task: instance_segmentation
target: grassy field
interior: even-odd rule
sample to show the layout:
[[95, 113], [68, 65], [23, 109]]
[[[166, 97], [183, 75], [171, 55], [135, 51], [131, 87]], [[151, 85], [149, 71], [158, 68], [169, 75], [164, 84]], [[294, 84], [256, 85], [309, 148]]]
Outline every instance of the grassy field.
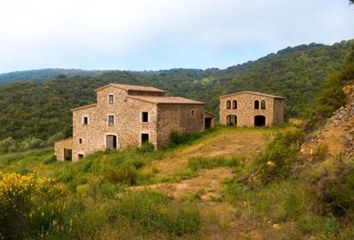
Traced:
[[[21, 197], [11, 201], [28, 198], [29, 207], [14, 211], [13, 217], [0, 217], [3, 226], [15, 226], [11, 228], [0, 227], [0, 237], [20, 239], [206, 239], [353, 239], [354, 235], [352, 206], [351, 189], [353, 182], [343, 181], [346, 185], [334, 185], [338, 188], [327, 187], [323, 190], [320, 186], [334, 186], [329, 177], [322, 185], [317, 184], [324, 179], [322, 169], [325, 162], [309, 163], [297, 155], [303, 136], [299, 130], [292, 128], [237, 128], [219, 127], [215, 130], [205, 133], [197, 139], [159, 151], [153, 151], [149, 148], [109, 152], [97, 152], [76, 163], [54, 161], [52, 148], [26, 152], [0, 155], [0, 171], [3, 179], [11, 173], [17, 173], [22, 176], [10, 176], [7, 184], [18, 181], [22, 183], [11, 187], [20, 189]], [[340, 188], [348, 195], [342, 196], [343, 202], [326, 202], [321, 193], [331, 190], [335, 195]], [[342, 175], [354, 181], [354, 174], [350, 171]], [[336, 207], [346, 205], [341, 215], [335, 211]], [[11, 209], [0, 206], [0, 214]], [[346, 170], [353, 160], [345, 160]], [[16, 224], [23, 225], [21, 233], [16, 228]], [[22, 215], [24, 220], [15, 219], [17, 213]], [[331, 164], [332, 173], [336, 174], [336, 166]], [[32, 176], [30, 180], [26, 179], [22, 180], [26, 176]], [[41, 187], [32, 188], [36, 184]]]

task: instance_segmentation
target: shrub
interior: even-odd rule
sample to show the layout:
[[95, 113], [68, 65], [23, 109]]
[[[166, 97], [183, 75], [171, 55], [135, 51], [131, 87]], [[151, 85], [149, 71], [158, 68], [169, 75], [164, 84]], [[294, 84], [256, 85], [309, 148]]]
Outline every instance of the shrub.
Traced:
[[145, 143], [139, 148], [137, 148], [137, 152], [140, 153], [149, 153], [154, 151], [155, 150], [155, 146], [152, 143], [148, 142], [146, 143]]
[[182, 133], [178, 131], [173, 131], [170, 136], [170, 145], [173, 146], [184, 144], [187, 144], [199, 138], [203, 135], [201, 132], [187, 133]]
[[106, 174], [106, 178], [112, 183], [125, 183], [129, 185], [133, 185], [136, 184], [137, 180], [137, 173], [135, 169], [128, 167], [123, 166], [121, 167], [115, 168], [108, 170]]
[[297, 130], [295, 131], [287, 131], [282, 133], [278, 133], [274, 140], [269, 144], [264, 152], [257, 158], [256, 162], [258, 166], [258, 170], [257, 171], [260, 179], [263, 184], [266, 184], [276, 179], [285, 179], [289, 177], [291, 173], [293, 165], [300, 160], [298, 153], [300, 147], [303, 140], [303, 134]]
[[21, 142], [19, 148], [20, 151], [28, 151], [26, 150], [41, 148], [45, 146], [45, 144], [43, 140], [32, 137], [33, 138], [28, 138]]
[[0, 152], [5, 153], [11, 152], [15, 152], [17, 150], [17, 146], [16, 141], [12, 138], [10, 137], [5, 139], [1, 141], [0, 142]]
[[57, 160], [57, 159], [55, 155], [52, 156], [44, 161], [44, 164], [50, 164], [58, 161]]
[[354, 211], [354, 167], [345, 163], [339, 160], [336, 164], [336, 168], [334, 172], [330, 174], [326, 170], [315, 185], [313, 189], [316, 195], [318, 200], [315, 210], [319, 210], [323, 214], [332, 214], [336, 216], [344, 216], [350, 214]]
[[58, 132], [60, 133], [57, 133], [54, 135], [48, 138], [47, 142], [46, 143], [47, 146], [53, 146], [55, 142], [59, 140], [64, 139], [65, 136], [64, 135], [62, 132]]
[[60, 190], [53, 188], [51, 188], [52, 182], [47, 179], [38, 177], [34, 174], [21, 175], [16, 173], [9, 174], [5, 174], [1, 176], [0, 185], [0, 237], [7, 239], [21, 239], [25, 236], [34, 235], [42, 235], [54, 231], [60, 231], [62, 222], [61, 215], [65, 207], [56, 199], [60, 198]]

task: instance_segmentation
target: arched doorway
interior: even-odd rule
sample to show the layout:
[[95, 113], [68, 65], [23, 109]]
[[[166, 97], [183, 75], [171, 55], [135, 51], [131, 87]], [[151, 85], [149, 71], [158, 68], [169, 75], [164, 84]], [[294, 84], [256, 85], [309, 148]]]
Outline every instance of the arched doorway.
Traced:
[[262, 115], [256, 115], [254, 118], [254, 126], [265, 126], [266, 124], [266, 117]]
[[227, 121], [226, 121], [228, 126], [237, 126], [237, 116], [235, 115], [228, 115], [227, 117]]

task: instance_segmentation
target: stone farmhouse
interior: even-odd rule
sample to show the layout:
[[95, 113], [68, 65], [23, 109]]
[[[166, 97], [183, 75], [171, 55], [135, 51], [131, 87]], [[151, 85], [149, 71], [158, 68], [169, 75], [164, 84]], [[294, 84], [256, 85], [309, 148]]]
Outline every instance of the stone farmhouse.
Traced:
[[257, 92], [247, 91], [240, 92], [226, 95], [219, 97], [220, 103], [220, 123], [224, 125], [245, 126], [249, 127], [258, 126], [269, 126], [273, 124], [284, 124], [284, 97], [276, 96], [271, 95]]
[[153, 87], [118, 84], [113, 83], [96, 89], [97, 99], [97, 103], [72, 109], [73, 119], [73, 134], [72, 138], [59, 141], [55, 143], [55, 154], [58, 160], [70, 160], [77, 161], [85, 156], [98, 150], [111, 149], [121, 149], [131, 146], [140, 146], [146, 142], [150, 142], [157, 148], [162, 147], [169, 143], [171, 132], [175, 130], [183, 132], [197, 132], [214, 126], [215, 116], [204, 111], [204, 103], [185, 98], [179, 97], [166, 96], [164, 91]]

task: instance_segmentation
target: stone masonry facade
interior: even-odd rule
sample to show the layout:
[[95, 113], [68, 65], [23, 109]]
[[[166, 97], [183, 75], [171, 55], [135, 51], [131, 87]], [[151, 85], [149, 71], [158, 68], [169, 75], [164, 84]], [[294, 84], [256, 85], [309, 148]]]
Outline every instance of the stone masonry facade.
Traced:
[[244, 126], [248, 127], [259, 126], [270, 126], [274, 124], [278, 124], [280, 125], [284, 123], [284, 98], [279, 96], [275, 96], [267, 94], [256, 92], [244, 91], [223, 96], [219, 98], [220, 102], [220, 123], [224, 125]]
[[171, 132], [176, 130], [184, 133], [189, 132], [198, 132], [205, 129], [204, 103], [185, 98], [165, 96], [165, 91], [151, 87], [139, 86], [120, 84], [110, 84], [103, 87], [96, 89], [97, 99], [97, 103], [77, 108], [72, 110], [73, 118], [73, 135], [71, 139], [62, 140], [55, 143], [55, 153], [58, 160], [64, 160], [68, 154], [71, 154], [72, 160], [76, 161], [85, 156], [98, 150], [111, 149], [123, 149], [129, 146], [137, 147], [141, 146], [143, 142], [150, 142], [157, 148], [161, 148], [169, 143]]

